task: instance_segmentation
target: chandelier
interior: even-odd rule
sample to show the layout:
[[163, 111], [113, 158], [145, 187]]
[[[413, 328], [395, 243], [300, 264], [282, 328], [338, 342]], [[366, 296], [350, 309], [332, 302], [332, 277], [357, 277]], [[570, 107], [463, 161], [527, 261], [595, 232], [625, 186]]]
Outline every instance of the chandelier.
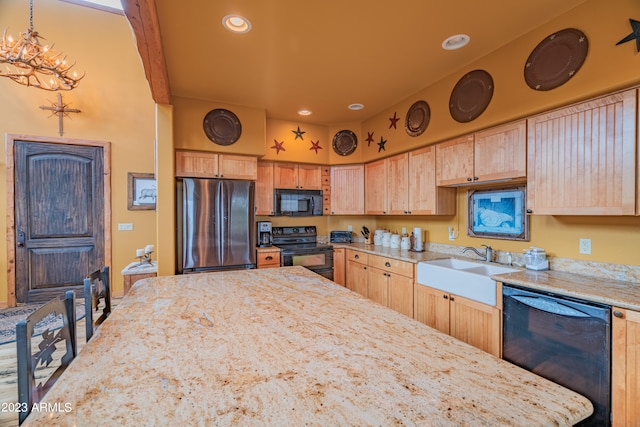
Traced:
[[50, 91], [65, 90], [73, 90], [85, 75], [78, 76], [76, 72], [71, 70], [75, 63], [69, 65], [66, 61], [66, 56], [54, 50], [52, 45], [42, 45], [40, 41], [42, 37], [34, 30], [33, 21], [33, 0], [30, 0], [30, 28], [19, 34], [19, 39], [15, 40], [4, 31], [0, 44], [0, 76], [7, 77], [16, 82], [26, 86], [31, 86]]

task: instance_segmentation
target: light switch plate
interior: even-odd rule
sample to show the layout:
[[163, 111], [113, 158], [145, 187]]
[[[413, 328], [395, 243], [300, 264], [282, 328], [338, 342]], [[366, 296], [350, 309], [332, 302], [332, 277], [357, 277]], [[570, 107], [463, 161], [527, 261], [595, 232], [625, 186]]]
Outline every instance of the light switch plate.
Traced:
[[118, 231], [132, 231], [133, 229], [133, 224], [131, 223], [119, 223], [118, 226]]

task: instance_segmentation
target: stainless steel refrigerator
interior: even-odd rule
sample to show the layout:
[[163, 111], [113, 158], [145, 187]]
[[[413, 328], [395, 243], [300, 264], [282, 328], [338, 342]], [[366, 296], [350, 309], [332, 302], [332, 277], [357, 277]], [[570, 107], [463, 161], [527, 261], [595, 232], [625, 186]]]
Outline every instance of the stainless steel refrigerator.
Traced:
[[178, 253], [177, 267], [178, 273], [185, 273], [231, 269], [247, 269], [256, 267], [256, 228], [254, 219], [255, 211], [255, 183], [251, 181], [211, 179], [184, 178], [177, 181], [177, 195]]

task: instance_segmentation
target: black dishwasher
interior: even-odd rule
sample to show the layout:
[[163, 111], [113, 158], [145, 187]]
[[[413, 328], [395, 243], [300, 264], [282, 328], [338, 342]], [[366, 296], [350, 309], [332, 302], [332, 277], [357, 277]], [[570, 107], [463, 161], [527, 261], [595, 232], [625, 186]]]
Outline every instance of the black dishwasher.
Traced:
[[549, 293], [505, 285], [503, 289], [503, 358], [510, 362], [572, 390], [590, 399], [594, 407], [594, 413], [578, 425], [583, 426], [610, 426], [611, 396], [611, 369], [610, 306], [576, 299]]

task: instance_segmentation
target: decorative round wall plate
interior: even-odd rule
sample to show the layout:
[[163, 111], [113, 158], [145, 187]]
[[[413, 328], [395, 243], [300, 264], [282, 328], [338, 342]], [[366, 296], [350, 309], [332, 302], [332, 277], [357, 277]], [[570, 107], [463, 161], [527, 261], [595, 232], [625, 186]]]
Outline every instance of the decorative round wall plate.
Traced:
[[225, 109], [215, 109], [207, 113], [204, 119], [203, 124], [204, 132], [209, 139], [216, 144], [226, 146], [235, 143], [240, 137], [242, 131], [242, 127], [239, 118], [232, 112]]
[[524, 77], [527, 85], [533, 89], [545, 91], [553, 89], [565, 83], [575, 75], [585, 61], [588, 51], [588, 40], [584, 33], [576, 29], [570, 28], [559, 31], [549, 36], [539, 43], [529, 56], [526, 62], [524, 70]]
[[421, 100], [414, 103], [409, 109], [406, 116], [406, 122], [405, 127], [407, 134], [413, 137], [416, 137], [422, 134], [428, 126], [430, 119], [430, 108], [427, 102]]
[[332, 143], [333, 149], [336, 153], [340, 155], [345, 156], [352, 154], [355, 150], [357, 146], [357, 137], [353, 131], [347, 130], [341, 130], [335, 134], [334, 138]]
[[451, 116], [457, 121], [462, 123], [469, 122], [473, 120], [483, 113], [491, 101], [494, 90], [493, 80], [490, 74], [483, 70], [474, 70], [462, 77], [457, 83], [451, 93], [449, 106]]

